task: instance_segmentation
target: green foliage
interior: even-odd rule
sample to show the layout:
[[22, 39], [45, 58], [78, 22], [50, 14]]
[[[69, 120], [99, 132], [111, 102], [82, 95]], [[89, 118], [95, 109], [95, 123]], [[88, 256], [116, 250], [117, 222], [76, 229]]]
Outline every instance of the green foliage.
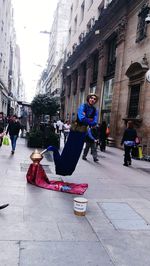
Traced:
[[36, 96], [35, 96], [31, 104], [31, 108], [34, 115], [38, 117], [42, 115], [48, 115], [52, 116], [56, 115], [56, 114], [60, 107], [57, 101], [55, 100], [57, 99], [52, 98], [46, 94], [40, 94]]
[[28, 132], [26, 137], [27, 139], [27, 143], [28, 147], [37, 148], [46, 148], [51, 145], [56, 147], [59, 148], [60, 144], [60, 139], [58, 135], [51, 131], [45, 136], [45, 133], [42, 131], [38, 129], [32, 129], [29, 133]]

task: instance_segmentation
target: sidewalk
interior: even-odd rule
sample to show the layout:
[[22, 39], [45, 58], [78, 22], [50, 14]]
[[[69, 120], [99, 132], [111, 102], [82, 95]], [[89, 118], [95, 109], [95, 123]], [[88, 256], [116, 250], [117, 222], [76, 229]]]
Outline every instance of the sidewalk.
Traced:
[[[123, 151], [115, 148], [107, 147], [107, 151], [104, 153], [99, 152], [99, 163], [94, 163], [90, 154], [88, 156], [88, 161], [84, 161], [80, 158], [79, 162], [75, 171], [71, 177], [64, 177], [65, 181], [80, 183], [88, 183], [89, 187], [84, 195], [88, 200], [88, 206], [86, 216], [80, 217], [73, 214], [73, 199], [75, 195], [47, 190], [36, 187], [26, 183], [26, 173], [31, 161], [29, 157], [34, 149], [30, 149], [26, 147], [24, 139], [19, 138], [17, 144], [17, 148], [14, 155], [10, 155], [11, 148], [3, 146], [0, 149], [0, 204], [7, 203], [11, 205], [5, 209], [0, 211], [0, 266], [65, 266], [69, 265], [74, 266], [137, 266], [150, 265], [150, 251], [149, 253], [150, 242], [150, 162], [133, 160], [133, 165], [130, 167], [123, 167]], [[55, 174], [54, 162], [48, 161], [45, 157], [41, 162], [44, 166], [47, 174], [50, 179], [59, 179]]]

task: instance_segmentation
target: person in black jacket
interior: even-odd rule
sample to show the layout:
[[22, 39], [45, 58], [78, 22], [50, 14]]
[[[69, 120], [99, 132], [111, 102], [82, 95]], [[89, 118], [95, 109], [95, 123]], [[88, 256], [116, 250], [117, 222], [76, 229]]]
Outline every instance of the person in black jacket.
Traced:
[[5, 122], [3, 114], [3, 112], [0, 112], [0, 136], [1, 134], [0, 141], [0, 148], [2, 146], [3, 138], [3, 134], [5, 127]]
[[132, 121], [128, 121], [127, 126], [127, 127], [124, 132], [121, 142], [121, 145], [125, 144], [124, 145], [124, 152], [125, 150], [124, 159], [124, 164], [122, 165], [126, 166], [131, 165], [131, 152], [133, 148], [135, 145], [135, 140], [137, 136], [137, 132], [136, 131], [133, 127], [133, 123]]
[[102, 124], [100, 125], [99, 132], [99, 137], [100, 149], [102, 152], [106, 150], [106, 142], [107, 136], [106, 132], [107, 126], [106, 121], [102, 121]]
[[12, 149], [11, 153], [14, 154], [16, 146], [16, 142], [19, 134], [20, 129], [22, 128], [20, 122], [19, 123], [18, 119], [16, 115], [13, 115], [13, 116], [9, 123], [6, 131], [6, 136], [9, 132], [11, 143]]

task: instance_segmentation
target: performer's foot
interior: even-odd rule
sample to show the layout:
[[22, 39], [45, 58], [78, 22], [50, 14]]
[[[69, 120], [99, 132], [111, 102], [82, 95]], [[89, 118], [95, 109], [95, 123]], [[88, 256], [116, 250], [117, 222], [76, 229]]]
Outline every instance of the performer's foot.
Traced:
[[94, 162], [98, 162], [99, 161], [96, 157], [94, 160]]
[[13, 150], [12, 149], [11, 154], [14, 154], [16, 152]]
[[129, 164], [125, 163], [122, 165], [128, 167], [128, 165]]
[[8, 204], [2, 204], [4, 205], [0, 205], [0, 209], [3, 209], [7, 207], [8, 206], [10, 205]]

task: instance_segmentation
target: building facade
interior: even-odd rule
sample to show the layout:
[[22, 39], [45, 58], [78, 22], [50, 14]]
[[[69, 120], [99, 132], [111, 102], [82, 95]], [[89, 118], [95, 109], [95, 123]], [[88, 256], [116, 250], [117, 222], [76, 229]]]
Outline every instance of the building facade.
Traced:
[[62, 61], [64, 57], [64, 50], [65, 50], [68, 33], [68, 24], [70, 8], [70, 0], [59, 0], [57, 7], [54, 14], [54, 18], [50, 33], [48, 34], [50, 35], [49, 42], [49, 53], [47, 62], [47, 66], [46, 73], [47, 71], [47, 76], [42, 83], [42, 87], [44, 88], [45, 92], [49, 94], [53, 97], [58, 97], [58, 95], [60, 99], [60, 92], [62, 81]]
[[11, 15], [11, 0], [8, 0], [4, 1], [0, 1], [0, 111], [3, 111], [5, 115], [6, 113], [7, 115], [8, 97], [8, 79], [9, 65], [10, 45], [10, 39]]
[[[67, 60], [64, 66], [63, 73], [62, 109], [64, 107], [64, 118], [75, 119], [78, 105], [85, 100], [86, 95], [90, 92], [94, 92], [98, 94], [99, 98], [98, 106], [99, 110], [99, 121], [106, 120], [110, 127], [111, 137], [114, 138], [116, 146], [120, 146], [121, 137], [127, 121], [132, 120], [136, 127], [144, 145], [150, 146], [150, 121], [149, 117], [150, 109], [150, 83], [146, 80], [145, 75], [150, 66], [150, 52], [149, 48], [150, 38], [150, 25], [145, 20], [150, 12], [150, 1], [146, 0], [129, 1], [123, 0], [113, 0], [111, 1], [91, 1], [91, 10], [97, 10], [97, 17], [88, 32], [88, 27], [85, 35], [81, 38], [74, 37], [70, 39], [67, 49]], [[85, 8], [88, 1], [78, 1], [79, 10], [73, 19], [75, 26], [76, 18], [81, 13], [84, 5], [84, 15], [86, 18], [88, 10]], [[78, 24], [75, 32], [80, 32]], [[87, 26], [88, 17], [84, 24]], [[70, 12], [73, 14], [73, 7]], [[75, 5], [77, 1], [72, 1]], [[97, 6], [94, 5], [97, 2]]]
[[19, 99], [20, 93], [21, 95], [20, 90], [22, 89], [20, 76], [20, 51], [19, 47], [16, 43], [16, 35], [14, 26], [13, 15], [12, 1], [10, 0], [6, 0], [4, 1], [0, 1], [0, 111], [4, 111], [4, 115], [9, 115], [15, 113], [17, 113], [18, 106], [17, 102]]

